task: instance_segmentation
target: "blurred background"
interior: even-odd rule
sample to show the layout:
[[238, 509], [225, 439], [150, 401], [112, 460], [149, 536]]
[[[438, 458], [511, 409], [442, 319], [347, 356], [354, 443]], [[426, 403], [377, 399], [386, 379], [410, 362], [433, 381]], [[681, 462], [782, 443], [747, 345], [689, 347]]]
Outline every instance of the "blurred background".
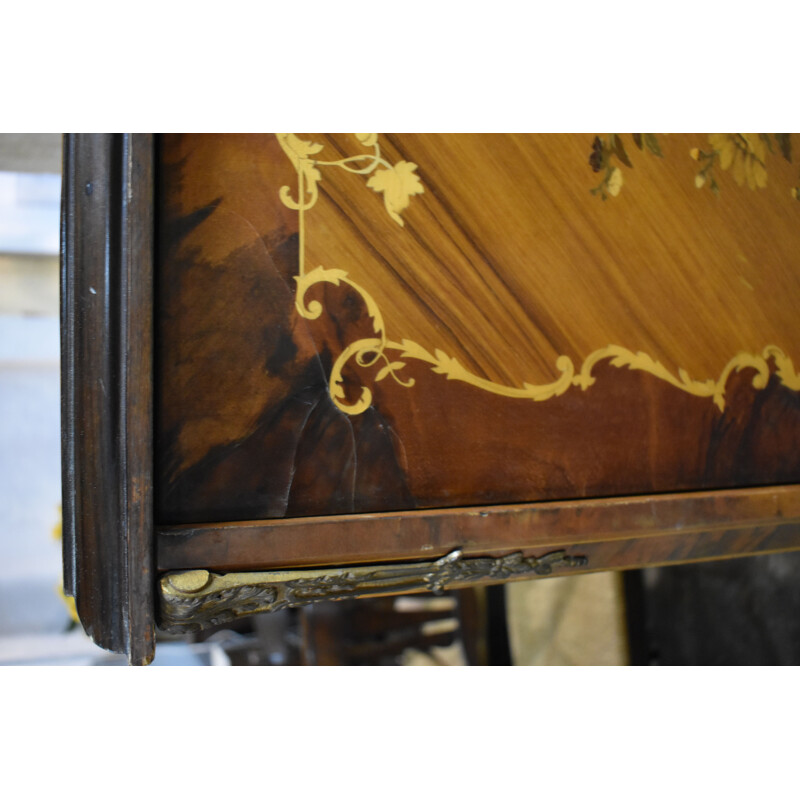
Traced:
[[[187, 666], [337, 664], [460, 665], [465, 664], [530, 665], [800, 664], [800, 552], [681, 567], [563, 577], [429, 596], [347, 601], [257, 616], [192, 637], [159, 637], [154, 666]], [[76, 621], [69, 601], [61, 592], [60, 495], [59, 244], [61, 134], [0, 134], [0, 665], [123, 665], [126, 660], [95, 647]]]
[[59, 278], [59, 237], [61, 141], [60, 134], [1, 134], [0, 147], [0, 565], [0, 663], [31, 663], [58, 653], [64, 659], [87, 652], [86, 642], [77, 637], [62, 636], [71, 623], [67, 606], [58, 594], [61, 578], [61, 547], [56, 535], [60, 519]]

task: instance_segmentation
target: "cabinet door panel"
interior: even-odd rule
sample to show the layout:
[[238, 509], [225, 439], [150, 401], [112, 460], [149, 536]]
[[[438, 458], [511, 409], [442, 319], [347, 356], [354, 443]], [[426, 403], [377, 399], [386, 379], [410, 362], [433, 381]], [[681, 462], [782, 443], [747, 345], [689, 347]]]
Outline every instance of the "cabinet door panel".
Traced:
[[800, 383], [791, 360], [799, 351], [795, 309], [800, 290], [798, 205], [791, 196], [797, 169], [779, 154], [780, 139], [759, 137], [687, 136], [496, 135], [263, 134], [161, 136], [158, 199], [156, 464], [159, 523], [190, 524], [690, 491], [792, 483], [800, 477]]

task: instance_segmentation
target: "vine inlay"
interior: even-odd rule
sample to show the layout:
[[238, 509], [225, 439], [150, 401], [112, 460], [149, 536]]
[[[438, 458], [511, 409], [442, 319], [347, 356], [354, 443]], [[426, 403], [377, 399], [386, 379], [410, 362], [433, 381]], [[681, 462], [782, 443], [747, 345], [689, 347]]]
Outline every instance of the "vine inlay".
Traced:
[[318, 184], [322, 179], [320, 168], [336, 167], [355, 174], [370, 175], [366, 186], [383, 195], [385, 208], [392, 219], [403, 227], [404, 222], [400, 214], [409, 206], [411, 197], [425, 192], [413, 162], [400, 161], [393, 165], [382, 156], [377, 134], [354, 134], [368, 152], [332, 161], [325, 161], [315, 158], [324, 145], [301, 139], [294, 134], [277, 134], [278, 141], [297, 171], [297, 194], [295, 199], [289, 186], [280, 187], [280, 198], [287, 207], [299, 211], [299, 265], [295, 301], [297, 311], [306, 320], [318, 319], [324, 309], [317, 299], [306, 303], [306, 295], [312, 286], [322, 283], [349, 286], [363, 299], [375, 336], [360, 339], [347, 346], [334, 362], [329, 380], [330, 396], [340, 411], [353, 415], [363, 413], [372, 404], [372, 390], [362, 385], [360, 397], [354, 402], [347, 402], [342, 371], [351, 360], [364, 369], [379, 367], [373, 382], [390, 377], [401, 386], [412, 387], [415, 379], [398, 376], [409, 358], [426, 362], [434, 372], [501, 396], [542, 401], [561, 395], [573, 386], [585, 390], [596, 381], [591, 370], [603, 360], [615, 367], [644, 371], [692, 395], [711, 398], [721, 412], [725, 407], [725, 388], [730, 375], [743, 369], [755, 370], [751, 385], [757, 389], [765, 389], [770, 377], [769, 359], [774, 360], [777, 378], [789, 389], [800, 392], [800, 379], [790, 358], [777, 346], [769, 345], [759, 354], [740, 352], [728, 361], [717, 379], [695, 380], [682, 368], [676, 376], [651, 356], [613, 344], [593, 352], [582, 363], [578, 371], [569, 356], [560, 355], [554, 364], [560, 376], [546, 384], [524, 383], [520, 386], [509, 386], [482, 378], [470, 372], [454, 358], [436, 348], [433, 353], [408, 338], [398, 342], [388, 339], [381, 310], [369, 292], [353, 280], [345, 270], [318, 266], [307, 272], [305, 262], [305, 214], [318, 202]]

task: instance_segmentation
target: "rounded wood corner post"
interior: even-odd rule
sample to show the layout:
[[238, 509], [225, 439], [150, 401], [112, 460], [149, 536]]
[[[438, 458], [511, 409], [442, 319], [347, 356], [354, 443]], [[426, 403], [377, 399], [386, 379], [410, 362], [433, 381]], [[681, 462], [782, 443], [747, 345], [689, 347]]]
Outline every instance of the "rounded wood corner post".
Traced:
[[131, 664], [147, 664], [153, 659], [155, 646], [155, 603], [152, 480], [153, 450], [153, 281], [154, 238], [154, 139], [152, 134], [66, 134], [64, 141], [61, 242], [62, 468], [65, 592], [75, 598], [78, 614], [85, 630], [99, 647], [127, 655]]

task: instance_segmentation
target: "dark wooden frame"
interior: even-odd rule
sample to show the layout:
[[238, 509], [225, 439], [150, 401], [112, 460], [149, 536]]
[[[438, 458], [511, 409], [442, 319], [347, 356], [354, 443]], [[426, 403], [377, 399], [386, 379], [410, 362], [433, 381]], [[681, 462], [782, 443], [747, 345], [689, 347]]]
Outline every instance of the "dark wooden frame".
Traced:
[[65, 136], [62, 202], [61, 304], [62, 370], [62, 466], [65, 593], [74, 597], [84, 627], [100, 647], [127, 654], [132, 664], [147, 664], [154, 656], [154, 571], [152, 490], [152, 368], [153, 182], [154, 154], [152, 134], [77, 134]]
[[[312, 586], [317, 600], [385, 592], [385, 572], [404, 590], [421, 591], [438, 581], [489, 583], [550, 573], [550, 564], [570, 567], [569, 572], [620, 569], [800, 549], [800, 485], [497, 506], [180, 526], [155, 526], [153, 506], [153, 300], [155, 145], [151, 134], [78, 134], [65, 137], [62, 213], [62, 435], [65, 590], [75, 598], [83, 625], [100, 647], [127, 654], [132, 664], [146, 664], [154, 657], [157, 599], [181, 610], [203, 605], [203, 614], [180, 619], [190, 627], [229, 612], [235, 616], [262, 610], [279, 600], [298, 605], [297, 586]], [[249, 573], [232, 589], [208, 571]]]
[[458, 549], [465, 557], [495, 557], [517, 551], [532, 557], [559, 550], [589, 558], [580, 571], [635, 568], [660, 564], [679, 563], [800, 548], [800, 485], [536, 503], [508, 506], [492, 506], [272, 520], [218, 524], [156, 527], [157, 564], [160, 571], [203, 568], [220, 571], [374, 564], [414, 559], [431, 560]]

